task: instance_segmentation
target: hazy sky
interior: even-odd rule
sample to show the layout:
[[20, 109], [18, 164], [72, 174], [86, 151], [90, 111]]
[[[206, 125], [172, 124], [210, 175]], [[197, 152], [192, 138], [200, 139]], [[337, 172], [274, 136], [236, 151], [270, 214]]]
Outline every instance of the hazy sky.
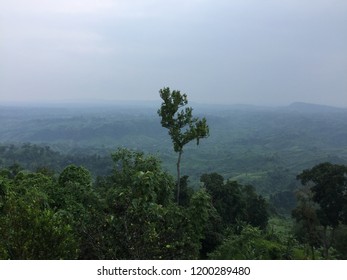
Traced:
[[186, 92], [190, 101], [209, 103], [235, 103], [283, 105], [299, 101], [347, 107], [347, 0], [136, 0], [0, 0], [0, 102], [17, 101], [106, 100], [159, 100], [158, 90], [166, 86]]

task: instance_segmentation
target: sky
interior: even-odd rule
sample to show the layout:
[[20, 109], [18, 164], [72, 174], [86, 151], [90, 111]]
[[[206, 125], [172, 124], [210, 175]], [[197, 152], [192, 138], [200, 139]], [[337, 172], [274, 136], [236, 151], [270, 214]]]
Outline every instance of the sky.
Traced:
[[0, 103], [13, 102], [107, 101], [124, 100], [152, 101], [159, 100], [159, 89], [167, 86], [187, 94], [190, 101], [213, 104], [288, 105], [293, 102], [305, 102], [343, 107], [347, 107], [347, 0], [135, 0], [0, 0]]

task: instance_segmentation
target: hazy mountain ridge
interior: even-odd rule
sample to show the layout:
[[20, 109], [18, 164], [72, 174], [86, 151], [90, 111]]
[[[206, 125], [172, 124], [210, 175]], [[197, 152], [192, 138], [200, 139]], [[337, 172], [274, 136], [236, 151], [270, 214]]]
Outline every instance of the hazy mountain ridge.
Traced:
[[324, 105], [316, 104], [301, 102], [294, 102], [287, 107], [287, 109], [292, 110], [296, 110], [306, 112], [326, 113], [331, 112], [329, 113], [338, 112], [347, 112], [347, 108], [330, 106]]

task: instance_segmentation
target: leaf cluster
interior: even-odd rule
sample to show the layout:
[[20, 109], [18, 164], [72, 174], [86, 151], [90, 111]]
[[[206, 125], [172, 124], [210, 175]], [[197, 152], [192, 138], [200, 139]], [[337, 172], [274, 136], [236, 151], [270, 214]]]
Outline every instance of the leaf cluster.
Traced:
[[190, 107], [185, 107], [188, 103], [187, 96], [186, 94], [182, 94], [177, 90], [170, 91], [170, 88], [166, 87], [159, 91], [163, 101], [161, 107], [158, 111], [158, 114], [161, 118], [161, 125], [169, 130], [169, 134], [173, 143], [175, 152], [182, 152], [184, 146], [188, 143], [195, 139], [198, 145], [201, 138], [205, 138], [209, 136], [209, 128], [205, 118], [200, 119], [196, 117], [193, 117], [192, 113], [193, 109]]

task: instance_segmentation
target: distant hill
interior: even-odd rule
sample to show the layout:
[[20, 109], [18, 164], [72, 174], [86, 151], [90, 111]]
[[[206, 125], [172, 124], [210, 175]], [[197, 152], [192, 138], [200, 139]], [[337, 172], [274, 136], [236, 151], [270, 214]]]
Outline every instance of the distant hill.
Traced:
[[287, 109], [291, 110], [295, 110], [309, 112], [321, 113], [332, 112], [347, 112], [347, 108], [342, 108], [324, 105], [315, 104], [300, 102], [294, 102], [287, 107]]

